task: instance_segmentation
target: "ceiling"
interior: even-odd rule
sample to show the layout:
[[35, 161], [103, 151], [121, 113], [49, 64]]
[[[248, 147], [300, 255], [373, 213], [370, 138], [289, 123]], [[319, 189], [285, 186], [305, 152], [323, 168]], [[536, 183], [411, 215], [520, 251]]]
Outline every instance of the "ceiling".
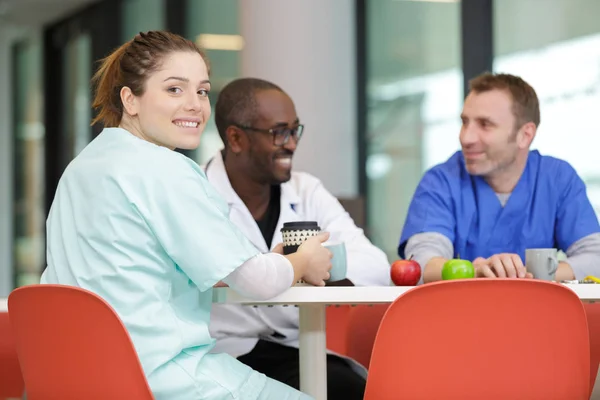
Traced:
[[89, 4], [99, 0], [0, 0], [0, 24], [7, 22], [18, 25], [33, 26], [40, 26], [57, 20], [84, 7]]

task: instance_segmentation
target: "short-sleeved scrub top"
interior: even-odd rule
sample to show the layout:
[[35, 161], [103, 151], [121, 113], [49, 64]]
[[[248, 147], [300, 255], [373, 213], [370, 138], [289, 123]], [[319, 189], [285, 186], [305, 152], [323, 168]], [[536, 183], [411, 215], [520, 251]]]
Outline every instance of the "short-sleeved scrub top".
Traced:
[[157, 399], [305, 399], [310, 397], [254, 371], [226, 354], [208, 354], [214, 344], [208, 329], [212, 299], [212, 286], [259, 252], [228, 219], [228, 206], [214, 190], [197, 164], [179, 153], [143, 140], [120, 128], [106, 128], [69, 164], [60, 180], [47, 222], [47, 268], [42, 275], [42, 282], [77, 286], [94, 292], [106, 300], [116, 311], [129, 332], [152, 390]]

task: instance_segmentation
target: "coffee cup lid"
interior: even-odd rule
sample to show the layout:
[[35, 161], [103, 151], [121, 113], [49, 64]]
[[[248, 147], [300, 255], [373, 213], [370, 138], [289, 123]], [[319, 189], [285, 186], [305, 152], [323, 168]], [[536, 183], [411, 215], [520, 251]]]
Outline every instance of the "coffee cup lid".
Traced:
[[288, 228], [317, 229], [321, 230], [320, 229], [317, 222], [315, 221], [295, 221], [293, 222], [287, 222], [283, 224], [283, 228]]

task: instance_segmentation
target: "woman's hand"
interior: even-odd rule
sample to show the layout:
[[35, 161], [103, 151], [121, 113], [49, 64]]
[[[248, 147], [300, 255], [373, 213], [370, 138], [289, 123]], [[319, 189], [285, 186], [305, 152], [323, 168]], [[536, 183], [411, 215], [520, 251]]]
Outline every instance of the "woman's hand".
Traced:
[[296, 253], [303, 259], [305, 266], [302, 277], [306, 282], [315, 286], [325, 286], [325, 281], [331, 277], [329, 272], [332, 267], [331, 260], [333, 256], [331, 252], [321, 244], [329, 240], [329, 233], [325, 232], [308, 239], [301, 244]]

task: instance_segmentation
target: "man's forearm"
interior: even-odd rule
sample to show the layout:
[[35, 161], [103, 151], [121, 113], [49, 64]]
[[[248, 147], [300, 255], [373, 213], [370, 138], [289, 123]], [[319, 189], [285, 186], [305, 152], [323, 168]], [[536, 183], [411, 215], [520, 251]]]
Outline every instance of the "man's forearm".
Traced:
[[571, 266], [566, 262], [562, 261], [558, 265], [554, 280], [558, 282], [569, 280], [573, 280], [575, 279], [575, 275]]
[[390, 283], [390, 263], [385, 253], [381, 250], [370, 243], [366, 238], [361, 236], [354, 239], [346, 243], [347, 259], [347, 279], [345, 283], [337, 284], [346, 286], [350, 285], [359, 286], [388, 286]]
[[423, 278], [424, 283], [427, 283], [442, 280], [442, 272], [443, 266], [447, 259], [440, 257], [434, 257], [429, 260], [426, 264], [424, 269]]
[[[567, 249], [566, 254], [567, 258], [564, 263], [567, 266], [560, 267], [561, 262], [557, 271], [556, 280], [584, 279], [587, 275], [600, 276], [600, 233], [595, 233], [580, 239], [574, 243]], [[569, 268], [572, 275], [568, 274]], [[564, 271], [567, 271], [566, 275]], [[567, 279], [562, 279], [564, 277]]]
[[415, 235], [409, 239], [406, 245], [405, 252], [406, 258], [411, 258], [419, 263], [422, 269], [422, 277], [421, 282], [426, 283], [441, 280], [442, 275], [441, 273], [444, 263], [453, 256], [453, 246], [451, 241], [445, 236], [441, 234], [433, 232], [426, 232]]

